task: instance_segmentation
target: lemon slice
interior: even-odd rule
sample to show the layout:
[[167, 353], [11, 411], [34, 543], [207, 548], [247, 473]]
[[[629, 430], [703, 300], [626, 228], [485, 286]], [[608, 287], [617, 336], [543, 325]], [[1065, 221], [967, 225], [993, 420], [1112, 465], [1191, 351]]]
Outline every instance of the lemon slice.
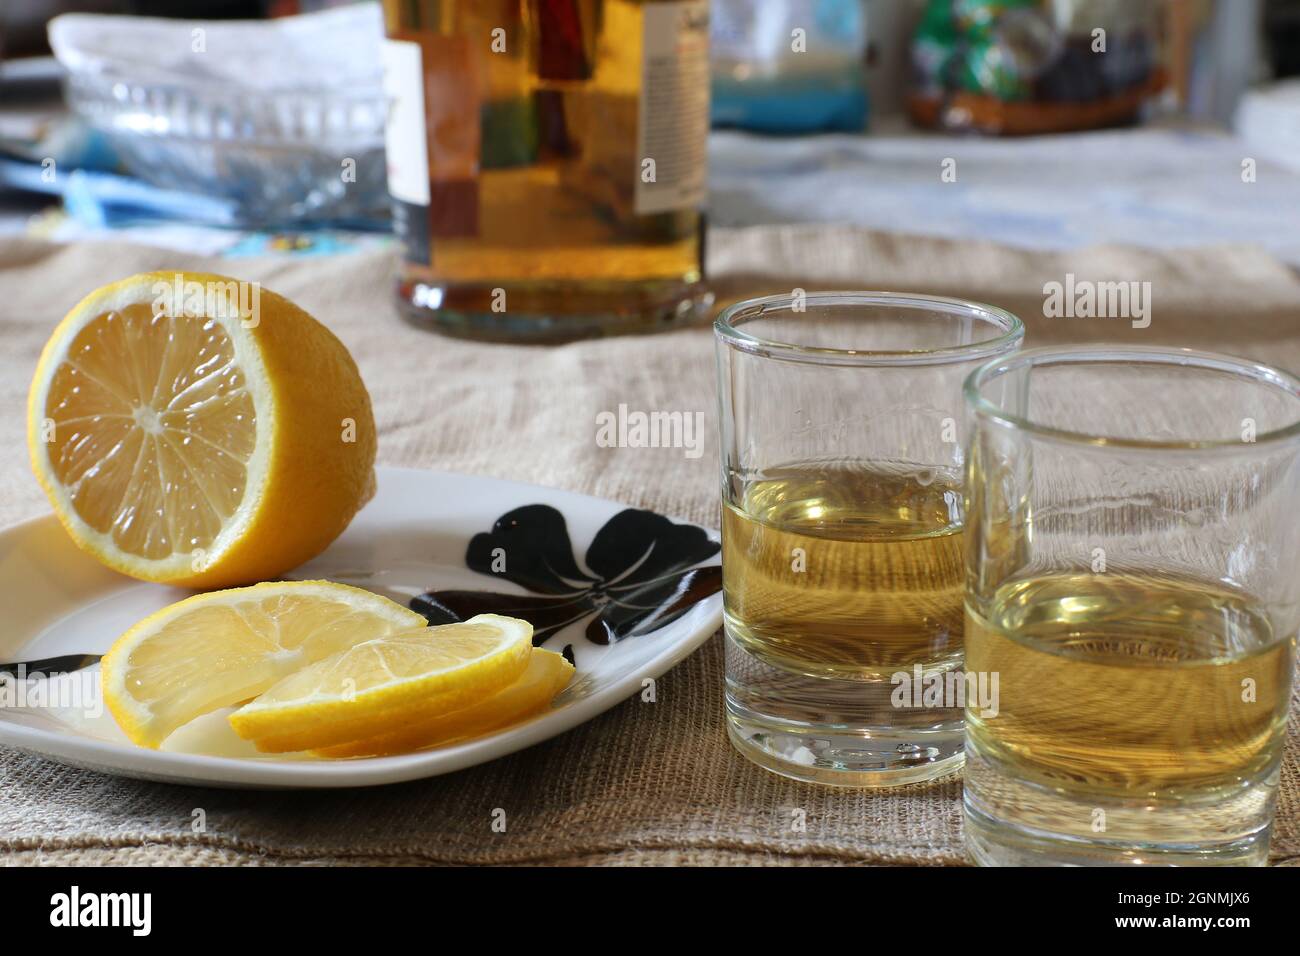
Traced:
[[101, 680], [108, 708], [129, 738], [139, 745], [157, 748], [170, 733], [202, 714], [252, 699], [291, 673], [356, 644], [425, 624], [424, 617], [376, 594], [328, 581], [269, 583], [194, 596], [154, 613], [123, 634], [103, 659]]
[[260, 751], [279, 752], [318, 749], [391, 732], [410, 723], [459, 710], [505, 688], [523, 674], [532, 653], [532, 626], [523, 620], [484, 613], [462, 623], [402, 631], [367, 641], [306, 667], [283, 680], [230, 716], [231, 725], [240, 736], [254, 741]]
[[112, 568], [143, 579], [205, 589], [270, 579], [318, 554], [340, 533], [372, 492], [376, 441], [370, 400], [350, 354], [324, 326], [286, 299], [252, 284], [209, 274], [162, 272], [137, 275], [94, 291], [71, 310], [55, 330], [43, 352], [28, 395], [28, 445], [33, 468], [58, 517], [79, 546]]
[[316, 750], [316, 755], [324, 757], [355, 757], [394, 754], [432, 747], [479, 736], [513, 725], [543, 710], [570, 681], [575, 668], [559, 653], [538, 649], [533, 651], [524, 673], [513, 683], [479, 702], [462, 709], [405, 725], [391, 732], [363, 740]]

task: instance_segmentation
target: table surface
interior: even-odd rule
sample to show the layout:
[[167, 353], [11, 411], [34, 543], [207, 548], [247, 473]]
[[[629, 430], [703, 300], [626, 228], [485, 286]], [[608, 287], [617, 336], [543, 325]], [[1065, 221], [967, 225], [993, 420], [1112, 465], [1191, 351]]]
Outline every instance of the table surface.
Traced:
[[[363, 862], [418, 863], [961, 863], [960, 781], [954, 779], [884, 793], [813, 788], [760, 771], [730, 750], [721, 721], [722, 651], [717, 637], [661, 680], [656, 703], [631, 700], [577, 729], [522, 753], [448, 777], [368, 791], [310, 794], [206, 790], [120, 780], [0, 749], [0, 862], [183, 863]], [[703, 458], [687, 459], [680, 450], [599, 448], [595, 440], [597, 413], [618, 408], [700, 411], [714, 427], [713, 341], [707, 328], [546, 348], [479, 345], [442, 339], [403, 325], [390, 302], [392, 260], [383, 249], [329, 258], [213, 258], [119, 243], [0, 241], [0, 407], [0, 526], [49, 510], [27, 467], [22, 421], [25, 390], [40, 347], [57, 319], [89, 288], [133, 272], [159, 268], [223, 270], [288, 295], [330, 325], [353, 352], [373, 395], [384, 463], [490, 475], [569, 488], [717, 526], [716, 435], [711, 431]], [[1254, 244], [1150, 250], [1116, 245], [1029, 251], [987, 242], [904, 236], [845, 226], [786, 225], [712, 231], [709, 264], [721, 297], [802, 286], [922, 290], [992, 301], [1023, 316], [1030, 344], [1108, 339], [1217, 348], [1300, 369], [1300, 283], [1293, 271]], [[1049, 319], [1043, 315], [1043, 284], [1066, 276], [1150, 280], [1155, 303], [1151, 327], [1134, 330], [1127, 321]], [[1293, 712], [1273, 849], [1275, 863], [1300, 862], [1300, 729]], [[512, 824], [503, 835], [490, 828], [492, 810], [504, 807]], [[193, 832], [195, 809], [204, 810], [206, 830]]]
[[[1222, 243], [1257, 243], [1282, 261], [1300, 268], [1300, 229], [1289, 228], [1282, 211], [1300, 209], [1300, 167], [1286, 168], [1254, 155], [1260, 151], [1230, 134], [1206, 128], [1157, 127], [1003, 140], [924, 133], [887, 119], [868, 136], [844, 134], [783, 138], [717, 130], [710, 135], [710, 221], [724, 227], [798, 223], [849, 223], [868, 228], [952, 239], [991, 240], [1019, 248], [1064, 250], [1113, 241], [1153, 248], [1175, 248]], [[59, 241], [111, 238], [199, 253], [242, 256], [270, 251], [254, 234], [167, 222], [108, 229], [49, 212], [49, 201], [13, 195], [0, 198], [0, 235], [34, 234]], [[384, 239], [367, 234], [329, 233], [315, 250], [369, 248]], [[1242, 181], [1244, 160], [1255, 160], [1254, 181]], [[940, 178], [946, 167], [953, 171], [951, 182]]]

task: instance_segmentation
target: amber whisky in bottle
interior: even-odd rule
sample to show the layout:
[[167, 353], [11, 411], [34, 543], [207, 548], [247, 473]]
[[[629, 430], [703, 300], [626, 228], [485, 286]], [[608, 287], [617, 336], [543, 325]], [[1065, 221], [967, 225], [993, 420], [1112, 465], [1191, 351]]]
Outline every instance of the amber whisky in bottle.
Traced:
[[404, 252], [397, 288], [407, 317], [450, 334], [502, 341], [557, 341], [604, 334], [645, 331], [691, 321], [708, 305], [702, 274], [708, 104], [708, 2], [701, 0], [386, 0], [385, 85], [390, 104], [387, 141], [389, 188]]

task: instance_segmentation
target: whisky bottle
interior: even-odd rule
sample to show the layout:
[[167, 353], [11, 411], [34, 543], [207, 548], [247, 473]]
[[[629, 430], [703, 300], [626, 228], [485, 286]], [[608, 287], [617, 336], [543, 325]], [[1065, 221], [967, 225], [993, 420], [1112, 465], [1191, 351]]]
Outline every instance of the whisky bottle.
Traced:
[[499, 341], [556, 341], [673, 326], [695, 319], [709, 303], [702, 276], [708, 106], [708, 1], [693, 0], [385, 0], [385, 87], [389, 102], [387, 141], [389, 190], [404, 251], [397, 292], [406, 317], [449, 334]]

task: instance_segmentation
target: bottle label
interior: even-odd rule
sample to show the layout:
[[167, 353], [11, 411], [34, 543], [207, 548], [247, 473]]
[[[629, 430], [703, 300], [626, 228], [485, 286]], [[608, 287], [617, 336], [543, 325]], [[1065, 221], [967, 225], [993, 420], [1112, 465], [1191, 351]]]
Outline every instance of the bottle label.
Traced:
[[677, 2], [644, 5], [641, 101], [638, 120], [638, 170], [634, 206], [636, 214], [650, 214], [702, 207], [705, 201], [707, 186], [707, 134], [709, 126], [709, 13], [707, 0], [686, 0]]
[[383, 85], [388, 107], [385, 135], [388, 189], [393, 202], [394, 230], [402, 240], [408, 260], [427, 263], [430, 256], [430, 231], [429, 224], [430, 184], [424, 101], [423, 58], [420, 44], [410, 41], [387, 39], [382, 44]]
[[408, 260], [429, 264], [433, 239], [477, 236], [479, 229], [479, 169], [482, 135], [479, 109], [475, 108], [482, 98], [471, 40], [463, 35], [445, 36], [430, 32], [412, 32], [384, 41], [383, 53], [385, 92], [390, 104], [386, 127], [389, 191], [393, 201], [394, 229], [404, 241]]

